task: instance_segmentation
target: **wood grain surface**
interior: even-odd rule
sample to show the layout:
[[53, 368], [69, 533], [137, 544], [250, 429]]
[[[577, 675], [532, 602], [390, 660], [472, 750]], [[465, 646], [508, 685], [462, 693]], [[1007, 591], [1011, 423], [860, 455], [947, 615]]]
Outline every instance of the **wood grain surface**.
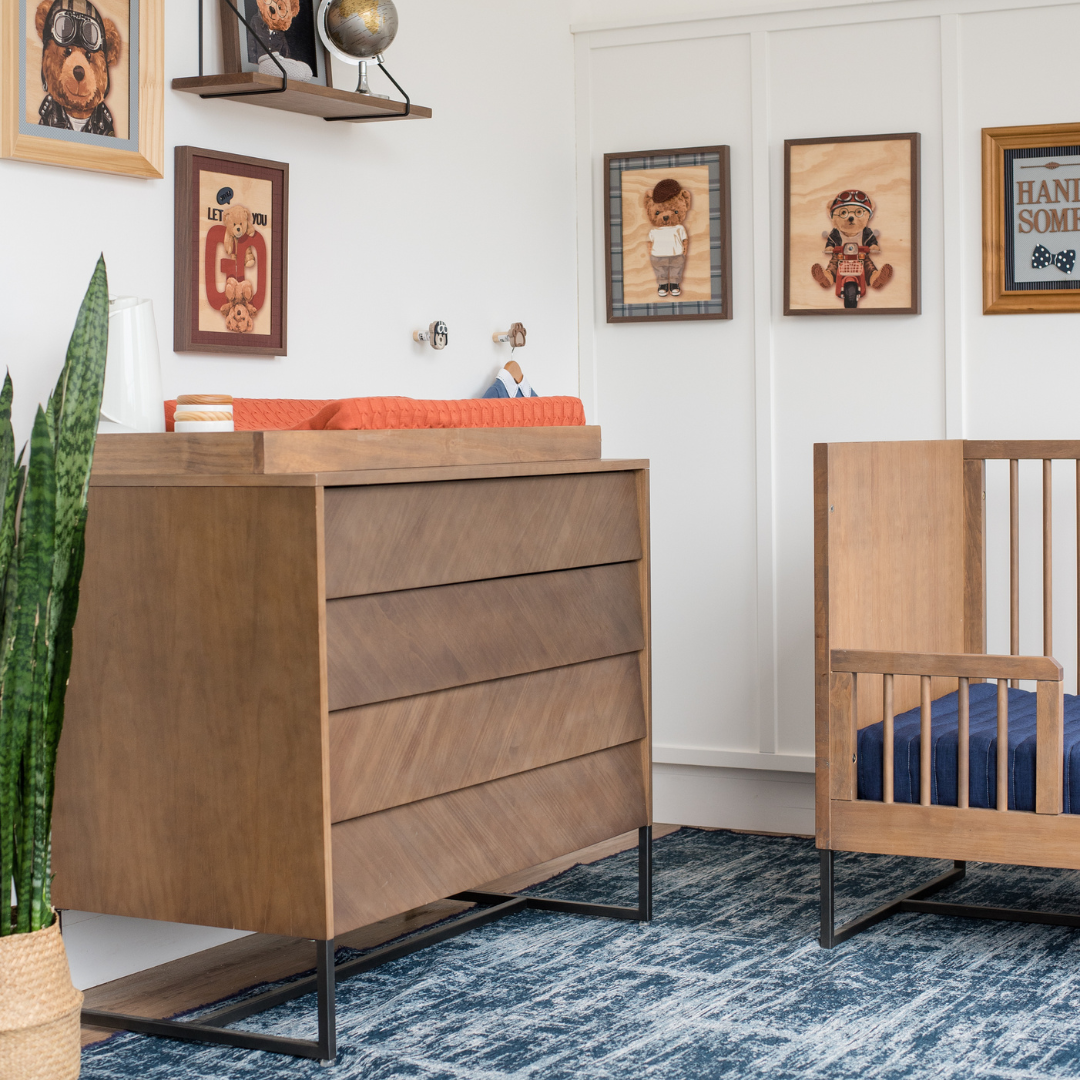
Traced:
[[1053, 681], [1041, 681], [1037, 682], [1036, 789], [1036, 813], [1047, 815], [1060, 815], [1063, 809], [1064, 763], [1063, 741], [1064, 715], [1064, 683], [1060, 679]]
[[335, 931], [341, 934], [418, 905], [429, 902], [648, 823], [640, 750], [635, 742], [333, 825]]
[[617, 472], [330, 489], [326, 495], [326, 568], [328, 597], [342, 597], [639, 559], [641, 550], [634, 472]]
[[424, 119], [432, 117], [432, 109], [421, 105], [412, 105], [407, 117], [404, 102], [356, 93], [291, 79], [284, 93], [246, 96], [254, 88], [272, 89], [281, 87], [281, 76], [254, 72], [237, 72], [214, 75], [174, 78], [171, 84], [174, 91], [198, 95], [210, 94], [227, 96], [230, 91], [236, 93], [235, 101], [318, 117], [336, 117], [342, 122], [363, 122], [375, 120], [386, 114], [398, 114], [397, 119]]
[[567, 475], [576, 473], [633, 471], [648, 469], [649, 463], [646, 459], [589, 459], [585, 460], [496, 463], [471, 465], [343, 470], [328, 472], [280, 474], [269, 476], [253, 473], [198, 474], [194, 473], [116, 473], [92, 474], [90, 486], [322, 486], [326, 487], [415, 483], [515, 476]]
[[1080, 459], [1080, 440], [964, 440], [964, 458], [970, 460], [1003, 459]]
[[831, 813], [832, 849], [837, 850], [1048, 867], [1080, 869], [1080, 815], [1064, 814], [1056, 816], [1025, 812], [934, 805], [930, 806], [902, 803], [886, 804], [861, 800], [849, 802], [833, 801]]
[[64, 734], [60, 745], [53, 830], [54, 902], [63, 908], [320, 938], [330, 930], [330, 873], [324, 839], [330, 825], [323, 770], [326, 739], [325, 692], [322, 686], [316, 489], [100, 488], [90, 496], [87, 547]]
[[[964, 601], [965, 507], [961, 441], [829, 444], [828, 448], [827, 539], [829, 605], [828, 648], [960, 654], [965, 646]], [[862, 727], [881, 720], [881, 677], [869, 676], [859, 679], [858, 722]], [[895, 703], [897, 714], [919, 704], [918, 679], [896, 678]], [[931, 687], [934, 698], [956, 689], [955, 681], [939, 680]]]
[[628, 562], [327, 601], [327, 636], [330, 709], [335, 710], [640, 650], [644, 646], [638, 563]]
[[[1004, 654], [972, 654], [916, 653], [834, 649], [831, 655], [832, 671], [920, 676], [927, 675], [948, 679], [961, 676], [971, 679], [1013, 679], [1059, 681], [1063, 678], [1063, 668], [1054, 658], [1045, 656], [1019, 656]], [[898, 704], [897, 713], [905, 710]]]
[[477, 428], [357, 431], [263, 431], [263, 472], [268, 474], [374, 468], [390, 468], [482, 464], [499, 462], [594, 459], [600, 457], [600, 429], [592, 425], [557, 427]]
[[640, 683], [638, 653], [629, 654], [345, 710], [330, 714], [330, 784], [333, 822], [341, 821], [645, 737], [646, 723]]
[[982, 653], [986, 651], [986, 625], [985, 518], [985, 462], [977, 460], [964, 460], [964, 599], [965, 653]]

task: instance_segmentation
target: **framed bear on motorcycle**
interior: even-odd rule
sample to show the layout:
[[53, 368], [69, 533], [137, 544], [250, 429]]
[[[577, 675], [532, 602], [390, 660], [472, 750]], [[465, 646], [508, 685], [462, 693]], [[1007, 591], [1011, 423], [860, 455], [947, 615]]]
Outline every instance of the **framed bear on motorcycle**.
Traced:
[[919, 203], [920, 135], [916, 133], [785, 140], [784, 315], [854, 315], [919, 314]]
[[149, 178], [162, 178], [164, 161], [163, 112], [164, 91], [163, 0], [5, 0], [0, 10], [0, 157]]
[[607, 219], [605, 251], [607, 318], [608, 323], [731, 318], [730, 191], [729, 147], [713, 146], [604, 155], [604, 172]]

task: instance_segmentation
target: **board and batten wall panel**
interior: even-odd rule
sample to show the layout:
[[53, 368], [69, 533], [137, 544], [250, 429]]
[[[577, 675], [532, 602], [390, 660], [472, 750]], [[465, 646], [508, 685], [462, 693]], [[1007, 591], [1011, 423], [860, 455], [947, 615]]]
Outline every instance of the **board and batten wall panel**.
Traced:
[[[756, 747], [754, 732], [745, 728], [754, 700], [743, 674], [754, 667], [753, 644], [744, 631], [753, 614], [754, 477], [745, 465], [753, 459], [753, 342], [751, 321], [609, 325], [604, 322], [603, 216], [595, 214], [596, 273], [581, 282], [593, 291], [595, 307], [597, 414], [601, 417], [605, 456], [625, 456], [631, 448], [651, 461], [653, 671], [654, 739], [659, 742]], [[591, 170], [598, 211], [602, 201], [602, 153], [709, 144], [747, 145], [750, 135], [750, 41], [747, 35], [604, 48], [593, 53], [590, 81], [591, 113], [578, 119], [588, 126], [595, 154], [579, 168]], [[733, 249], [746, 253], [752, 246], [750, 161], [745, 153], [732, 156]], [[737, 264], [733, 280], [734, 310], [746, 311], [752, 303], [749, 266]], [[583, 364], [583, 398], [588, 376]]]
[[[813, 636], [812, 449], [814, 442], [938, 438], [944, 434], [943, 331], [941, 232], [941, 103], [939, 65], [939, 20], [930, 18], [845, 25], [841, 34], [831, 25], [769, 34], [769, 131], [773, 253], [772, 333], [774, 368], [777, 648], [777, 749], [805, 755], [813, 754]], [[922, 184], [922, 314], [917, 316], [783, 317], [783, 144], [785, 139], [911, 131], [921, 132]], [[873, 57], [863, 71], [867, 81], [861, 107], [824, 109], [820, 94], [807, 92], [811, 87], [826, 88], [838, 105], [843, 99], [830, 62], [838, 47], [842, 57]], [[873, 219], [883, 251], [874, 258], [878, 266], [889, 260], [889, 221]], [[822, 205], [820, 230], [831, 227]], [[894, 88], [900, 92], [874, 93], [873, 86]]]
[[[983, 316], [981, 292], [981, 127], [1076, 121], [1076, 110], [1061, 92], [1068, 84], [1072, 43], [1080, 37], [1080, 4], [1040, 0], [912, 0], [815, 6], [794, 2], [681, 4], [652, 15], [647, 5], [576, 0], [582, 396], [605, 433], [605, 452], [640, 452], [653, 458], [653, 609], [656, 818], [771, 829], [800, 820], [812, 832], [811, 804], [798, 795], [786, 817], [771, 811], [777, 769], [812, 786], [813, 709], [812, 444], [817, 441], [978, 437], [1076, 437], [1080, 374], [1071, 349], [1072, 315]], [[921, 135], [921, 299], [920, 316], [835, 318], [783, 316], [783, 141], [790, 138], [920, 131]], [[734, 318], [732, 322], [607, 326], [604, 315], [602, 157], [606, 151], [709, 144], [731, 144]], [[1068, 588], [1075, 531], [1070, 480], [1063, 474], [1055, 480], [1055, 576]], [[1075, 686], [1075, 627], [1072, 607], [1055, 619], [1055, 650]], [[991, 590], [989, 641], [1008, 632]], [[1038, 539], [1021, 561], [1029, 580], [1038, 580]], [[993, 574], [1002, 544], [989, 523], [989, 567]], [[662, 89], [671, 76], [683, 109], [671, 109]], [[1039, 626], [1037, 588], [1021, 626]], [[881, 219], [883, 258], [887, 261], [888, 222]], [[1001, 493], [991, 476], [988, 512]], [[746, 798], [754, 774], [761, 798]], [[1053, 250], [1080, 244], [1065, 235]], [[736, 785], [731, 766], [749, 770]]]

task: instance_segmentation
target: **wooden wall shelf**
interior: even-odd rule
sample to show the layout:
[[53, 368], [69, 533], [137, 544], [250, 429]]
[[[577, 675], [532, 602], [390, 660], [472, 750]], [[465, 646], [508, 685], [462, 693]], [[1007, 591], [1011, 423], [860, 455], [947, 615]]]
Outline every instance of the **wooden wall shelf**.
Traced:
[[281, 85], [281, 78], [254, 71], [173, 79], [172, 88], [180, 92], [221, 98], [329, 119], [349, 117], [348, 122], [360, 123], [378, 120], [388, 113], [400, 113], [385, 119], [426, 119], [432, 116], [432, 109], [414, 104], [406, 117], [404, 102], [336, 89], [314, 84], [290, 80], [284, 93], [250, 93], [254, 90], [273, 90]]

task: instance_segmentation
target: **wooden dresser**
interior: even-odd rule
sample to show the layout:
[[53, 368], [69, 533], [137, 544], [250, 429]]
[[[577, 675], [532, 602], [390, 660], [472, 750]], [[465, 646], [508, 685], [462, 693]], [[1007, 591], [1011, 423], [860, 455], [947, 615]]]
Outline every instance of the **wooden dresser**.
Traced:
[[54, 824], [55, 906], [322, 940], [650, 823], [648, 463], [601, 460], [598, 427], [485, 430], [124, 435], [100, 436], [92, 481], [86, 560], [58, 772]]

